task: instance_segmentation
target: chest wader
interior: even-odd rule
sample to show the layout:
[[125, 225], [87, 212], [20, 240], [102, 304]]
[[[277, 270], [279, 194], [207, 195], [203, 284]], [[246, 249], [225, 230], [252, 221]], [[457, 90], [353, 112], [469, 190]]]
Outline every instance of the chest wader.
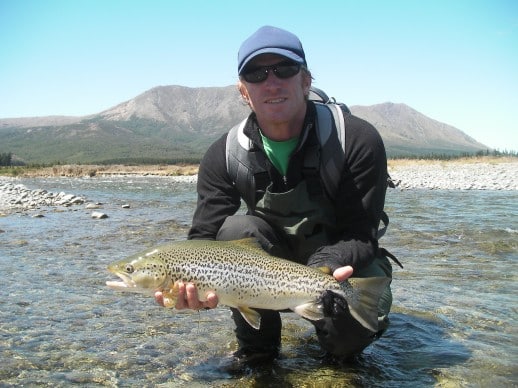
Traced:
[[266, 221], [282, 234], [287, 244], [290, 253], [288, 259], [303, 264], [307, 264], [307, 258], [318, 248], [329, 243], [329, 234], [336, 224], [332, 204], [323, 196], [317, 199], [310, 198], [307, 187], [307, 182], [303, 180], [294, 188], [284, 193], [273, 193], [268, 186], [262, 199], [257, 202], [253, 213]]
[[[269, 186], [262, 199], [257, 203], [254, 214], [262, 218], [283, 234], [288, 244], [290, 253], [289, 259], [306, 265], [308, 257], [317, 249], [330, 243], [329, 235], [336, 235], [335, 228], [336, 222], [333, 206], [325, 196], [319, 196], [312, 199], [307, 188], [307, 182], [303, 180], [293, 189], [283, 193], [272, 193]], [[381, 255], [374, 259], [372, 264], [354, 273], [352, 277], [392, 277], [392, 266], [386, 257]], [[380, 329], [384, 326], [384, 317], [389, 313], [392, 302], [392, 294], [389, 285], [379, 301]]]
[[[254, 211], [254, 215], [261, 217], [280, 232], [288, 242], [292, 256], [288, 258], [306, 265], [309, 256], [318, 248], [330, 243], [329, 235], [334, 235], [336, 221], [331, 203], [324, 195], [312, 198], [308, 191], [307, 181], [303, 180], [293, 189], [283, 193], [272, 193], [269, 186], [265, 192], [263, 198], [258, 202]], [[392, 302], [391, 286], [387, 286], [378, 304], [378, 333], [373, 333], [363, 327], [352, 317], [348, 311], [343, 311], [344, 315], [333, 317], [326, 317], [318, 321], [313, 322], [319, 342], [324, 350], [330, 354], [340, 357], [347, 357], [359, 353], [382, 334], [388, 326], [388, 315]], [[352, 276], [359, 277], [370, 277], [374, 276], [391, 277], [392, 273], [391, 265], [387, 258], [383, 256], [374, 259], [371, 265], [358, 271]]]

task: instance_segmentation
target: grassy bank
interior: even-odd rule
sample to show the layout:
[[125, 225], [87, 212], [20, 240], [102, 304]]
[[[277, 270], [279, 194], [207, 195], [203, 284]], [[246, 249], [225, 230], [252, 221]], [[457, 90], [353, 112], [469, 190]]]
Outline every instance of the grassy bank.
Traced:
[[185, 176], [198, 174], [198, 165], [116, 165], [58, 165], [50, 167], [0, 167], [0, 175], [16, 177], [71, 177], [115, 175], [145, 175], [168, 176]]

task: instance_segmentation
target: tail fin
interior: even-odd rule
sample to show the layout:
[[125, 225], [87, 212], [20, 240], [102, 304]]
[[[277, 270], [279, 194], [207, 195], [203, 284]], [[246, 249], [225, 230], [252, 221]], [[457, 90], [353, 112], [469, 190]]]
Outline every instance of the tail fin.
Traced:
[[351, 278], [347, 280], [353, 288], [354, 292], [352, 297], [346, 298], [348, 303], [350, 313], [354, 318], [366, 328], [374, 332], [378, 332], [378, 306], [381, 296], [391, 281], [391, 279], [387, 277], [372, 277], [368, 278]]

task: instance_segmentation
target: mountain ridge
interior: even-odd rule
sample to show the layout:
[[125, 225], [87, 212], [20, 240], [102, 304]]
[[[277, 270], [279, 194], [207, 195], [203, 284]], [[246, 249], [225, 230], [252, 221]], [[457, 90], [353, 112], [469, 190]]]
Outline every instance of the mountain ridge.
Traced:
[[[176, 85], [154, 87], [128, 100], [95, 114], [80, 117], [58, 116], [0, 119], [0, 152], [11, 152], [17, 159], [26, 163], [100, 163], [112, 161], [155, 161], [174, 162], [199, 160], [209, 145], [249, 114], [249, 107], [242, 101], [236, 86], [192, 88]], [[369, 106], [350, 106], [351, 113], [368, 121], [378, 129], [384, 141], [389, 155], [449, 154], [470, 153], [489, 149], [457, 128], [430, 118], [402, 103], [386, 102]]]

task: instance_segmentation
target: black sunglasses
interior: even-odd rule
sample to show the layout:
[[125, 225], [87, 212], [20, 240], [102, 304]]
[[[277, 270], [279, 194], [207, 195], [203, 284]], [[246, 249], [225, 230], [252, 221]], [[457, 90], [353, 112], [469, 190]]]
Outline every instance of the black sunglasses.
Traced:
[[271, 70], [279, 79], [285, 79], [290, 78], [298, 74], [302, 66], [293, 62], [282, 62], [277, 64], [273, 65], [257, 67], [253, 67], [249, 69], [244, 70], [241, 75], [246, 82], [253, 83], [259, 83], [264, 81], [267, 79]]

